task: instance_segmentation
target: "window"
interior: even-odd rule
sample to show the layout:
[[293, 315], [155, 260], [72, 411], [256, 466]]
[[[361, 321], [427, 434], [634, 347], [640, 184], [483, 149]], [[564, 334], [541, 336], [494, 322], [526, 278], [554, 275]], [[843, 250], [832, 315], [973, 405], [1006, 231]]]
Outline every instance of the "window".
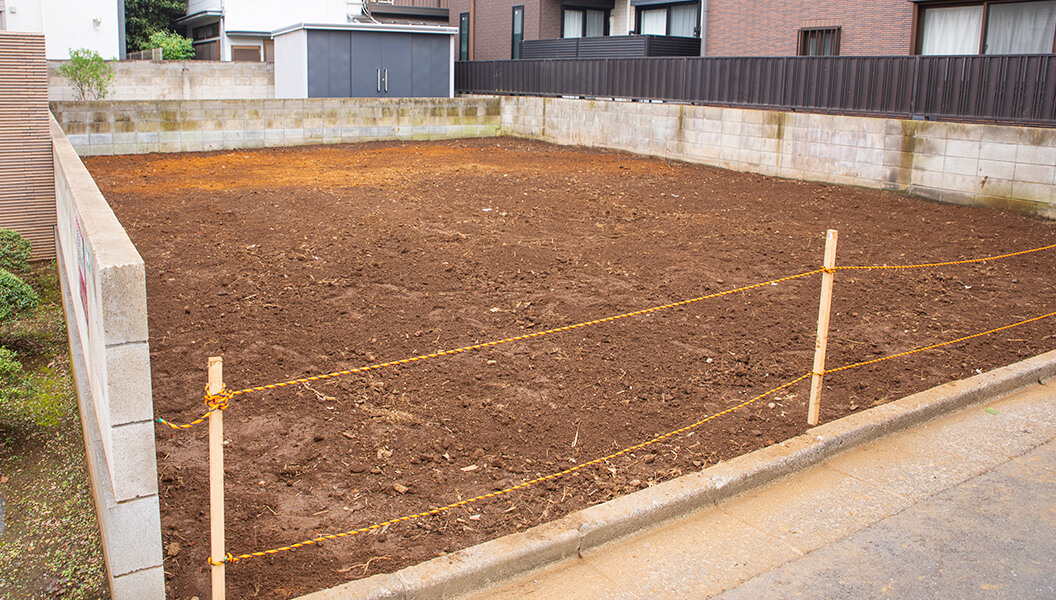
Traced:
[[261, 62], [262, 58], [261, 53], [261, 46], [232, 46], [232, 62]]
[[202, 42], [195, 43], [193, 47], [195, 52], [194, 60], [220, 60], [220, 40], [214, 40], [216, 41]]
[[0, 0], [0, 31], [6, 30], [6, 13], [5, 4], [4, 0]]
[[835, 56], [839, 54], [840, 28], [825, 28], [803, 29], [799, 31], [799, 47], [798, 54], [801, 56]]
[[459, 22], [459, 61], [468, 61], [470, 58], [470, 13], [460, 13]]
[[1056, 35], [1056, 1], [1028, 2], [990, 5], [986, 41], [984, 49], [985, 54], [1037, 54], [1054, 52], [1054, 35]]
[[658, 35], [682, 37], [699, 37], [700, 15], [698, 2], [693, 3], [677, 3], [666, 5], [646, 5], [639, 8], [636, 13], [637, 25], [637, 33], [641, 35]]
[[994, 0], [967, 4], [923, 6], [917, 45], [921, 54], [928, 55], [1010, 54], [1029, 54], [1050, 53], [1056, 51], [1056, 0], [1030, 1], [1003, 1]]
[[930, 55], [955, 54], [978, 54], [982, 26], [983, 6], [970, 6], [926, 9], [924, 13], [924, 28], [922, 54]]
[[512, 18], [511, 59], [519, 59], [524, 30], [524, 5], [513, 6]]
[[210, 24], [192, 28], [192, 39], [196, 41], [219, 37], [219, 22], [215, 22]]
[[597, 37], [608, 35], [609, 10], [591, 9], [565, 8], [563, 12], [562, 38]]

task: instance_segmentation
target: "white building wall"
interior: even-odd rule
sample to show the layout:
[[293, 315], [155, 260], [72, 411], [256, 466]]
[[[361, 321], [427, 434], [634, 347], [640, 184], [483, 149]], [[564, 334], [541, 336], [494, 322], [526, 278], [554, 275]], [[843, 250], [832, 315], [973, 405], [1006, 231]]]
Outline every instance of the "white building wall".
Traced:
[[347, 0], [301, 0], [297, 2], [286, 0], [225, 0], [224, 6], [225, 20], [225, 28], [228, 32], [247, 31], [263, 31], [270, 32], [283, 27], [299, 23], [342, 24], [347, 22]]
[[6, 28], [11, 31], [40, 32], [45, 34], [46, 56], [48, 60], [60, 60], [69, 58], [70, 49], [88, 48], [97, 52], [106, 60], [120, 58], [120, 38], [121, 24], [118, 18], [118, 0], [6, 0]]
[[348, 0], [301, 0], [297, 2], [285, 0], [212, 0], [189, 0], [187, 14], [191, 15], [205, 11], [223, 11], [221, 30], [221, 60], [229, 62], [232, 58], [232, 46], [261, 46], [265, 38], [240, 36], [239, 32], [271, 32], [281, 28], [300, 23], [325, 24], [343, 24], [348, 22]]
[[187, 14], [190, 15], [205, 11], [219, 11], [223, 9], [223, 4], [222, 0], [188, 0], [187, 5]]
[[308, 98], [307, 61], [307, 30], [301, 29], [296, 31], [275, 37], [275, 97], [282, 99]]

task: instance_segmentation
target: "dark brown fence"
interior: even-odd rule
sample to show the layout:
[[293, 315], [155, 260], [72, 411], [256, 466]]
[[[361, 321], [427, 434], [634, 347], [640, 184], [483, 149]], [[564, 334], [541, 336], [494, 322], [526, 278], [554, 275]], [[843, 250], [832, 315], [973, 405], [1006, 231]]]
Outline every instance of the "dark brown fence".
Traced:
[[522, 42], [521, 59], [582, 58], [629, 58], [652, 57], [699, 57], [701, 40], [697, 38], [647, 35], [609, 36], [555, 39], [526, 40]]
[[799, 111], [1056, 126], [1056, 55], [1011, 55], [997, 56], [770, 57], [724, 57], [478, 61], [456, 63], [455, 86], [459, 93], [561, 96], [673, 101], [697, 104], [765, 108]]

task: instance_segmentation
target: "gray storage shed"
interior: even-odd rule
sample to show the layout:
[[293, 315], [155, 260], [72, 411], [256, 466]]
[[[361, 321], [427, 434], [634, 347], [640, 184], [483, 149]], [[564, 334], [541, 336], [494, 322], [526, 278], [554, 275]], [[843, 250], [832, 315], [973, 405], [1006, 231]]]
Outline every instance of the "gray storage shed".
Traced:
[[275, 31], [272, 35], [275, 42], [275, 80], [276, 98], [403, 97], [454, 97], [454, 61], [457, 29], [451, 27], [378, 23], [350, 23], [346, 24], [298, 24]]

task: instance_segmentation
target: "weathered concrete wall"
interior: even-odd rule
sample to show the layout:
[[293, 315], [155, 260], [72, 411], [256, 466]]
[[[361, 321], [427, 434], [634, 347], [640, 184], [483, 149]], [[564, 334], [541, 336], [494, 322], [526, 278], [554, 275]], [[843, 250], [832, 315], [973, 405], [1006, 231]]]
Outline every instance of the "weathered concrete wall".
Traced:
[[902, 191], [946, 202], [995, 206], [1056, 218], [1056, 129], [901, 120], [655, 103], [520, 97], [467, 96], [451, 99], [315, 99], [301, 100], [150, 102], [53, 102], [50, 107], [80, 155], [192, 151], [399, 139], [435, 139], [505, 135], [529, 137], [558, 143], [602, 147], [784, 177]]
[[90, 475], [113, 600], [151, 600], [164, 598], [160, 512], [157, 484], [144, 265], [141, 258], [57, 123], [51, 120], [58, 221], [57, 232], [58, 263], [72, 359]]
[[610, 148], [776, 176], [902, 191], [945, 202], [1007, 207], [1056, 219], [1056, 130], [1051, 129], [855, 117], [683, 105], [522, 97], [509, 97], [503, 101], [503, 133], [560, 143]]
[[494, 96], [446, 99], [337, 99], [158, 102], [66, 102], [51, 104], [52, 112], [81, 156], [159, 152], [197, 151], [396, 139], [438, 139], [468, 137], [485, 137], [497, 135], [501, 122], [501, 99]]
[[[206, 61], [122, 61], [111, 63], [115, 74], [107, 99], [116, 101], [149, 100], [265, 99], [275, 98], [274, 63], [254, 63]], [[72, 101], [76, 99], [73, 90], [58, 72], [58, 68], [67, 61], [48, 61], [48, 96], [50, 101]]]

